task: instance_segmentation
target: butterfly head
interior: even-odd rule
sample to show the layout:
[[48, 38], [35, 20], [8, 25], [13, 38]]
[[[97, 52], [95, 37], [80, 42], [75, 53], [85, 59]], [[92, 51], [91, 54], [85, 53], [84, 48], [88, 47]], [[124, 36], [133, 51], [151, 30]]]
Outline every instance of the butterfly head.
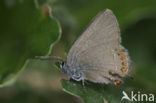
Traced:
[[65, 66], [65, 61], [61, 61], [60, 63], [60, 67], [62, 70]]
[[62, 72], [68, 74], [68, 73], [70, 69], [71, 68], [67, 65], [66, 61], [61, 61], [60, 63], [60, 67], [62, 70]]

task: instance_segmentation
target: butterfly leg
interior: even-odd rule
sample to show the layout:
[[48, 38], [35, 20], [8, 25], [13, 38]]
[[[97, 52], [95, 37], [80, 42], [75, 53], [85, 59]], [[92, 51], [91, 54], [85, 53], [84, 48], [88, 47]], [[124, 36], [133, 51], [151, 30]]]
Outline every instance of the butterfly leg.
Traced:
[[85, 83], [85, 80], [83, 78], [82, 80], [82, 84], [84, 87]]

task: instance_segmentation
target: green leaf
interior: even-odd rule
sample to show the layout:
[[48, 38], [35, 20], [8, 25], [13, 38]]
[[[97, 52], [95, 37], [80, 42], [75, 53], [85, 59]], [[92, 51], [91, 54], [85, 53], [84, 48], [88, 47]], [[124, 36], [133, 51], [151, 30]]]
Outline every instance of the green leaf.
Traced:
[[37, 3], [37, 0], [7, 0], [1, 0], [0, 3], [0, 15], [1, 13], [0, 20], [0, 82], [1, 86], [2, 84], [16, 76], [16, 75], [22, 68], [28, 58], [33, 58], [38, 55], [47, 55], [50, 47], [52, 48], [53, 44], [57, 42], [59, 40], [60, 36], [60, 27], [58, 21], [54, 18], [53, 18], [51, 14], [48, 10], [50, 10], [51, 9], [47, 9], [46, 5], [39, 6]]
[[103, 103], [103, 99], [102, 94], [92, 88], [91, 88], [84, 86], [80, 83], [72, 81], [63, 80], [61, 81], [62, 83], [62, 87], [64, 88], [63, 90], [71, 94], [82, 98], [85, 103]]
[[72, 80], [68, 81], [69, 80], [62, 80], [62, 82], [63, 90], [71, 94], [81, 98], [82, 99], [84, 103], [104, 103], [102, 102], [107, 101], [109, 103], [119, 103], [120, 101], [121, 100], [123, 87], [121, 86], [115, 86], [111, 84], [105, 85], [107, 84], [98, 84], [96, 83], [86, 82], [83, 86], [81, 82], [77, 82]]

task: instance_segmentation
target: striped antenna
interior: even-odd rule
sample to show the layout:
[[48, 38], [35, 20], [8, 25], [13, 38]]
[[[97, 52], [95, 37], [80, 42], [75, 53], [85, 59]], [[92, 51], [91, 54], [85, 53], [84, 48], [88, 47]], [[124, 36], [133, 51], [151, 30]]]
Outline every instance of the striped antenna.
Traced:
[[63, 62], [61, 61], [65, 61], [60, 57], [56, 56], [35, 56], [36, 59], [45, 60], [53, 60], [51, 59], [57, 60]]

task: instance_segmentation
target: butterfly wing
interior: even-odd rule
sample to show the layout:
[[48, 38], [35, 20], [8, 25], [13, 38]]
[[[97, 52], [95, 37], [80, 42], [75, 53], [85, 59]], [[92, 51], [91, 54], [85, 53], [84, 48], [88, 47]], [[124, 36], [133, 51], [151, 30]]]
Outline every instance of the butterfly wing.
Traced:
[[[120, 75], [122, 77], [126, 75], [126, 74], [121, 71], [122, 66], [123, 68], [121, 57], [128, 58], [128, 54], [125, 48], [120, 45], [120, 30], [116, 18], [111, 10], [107, 9], [101, 12], [95, 17], [93, 19], [81, 35], [75, 42], [72, 46], [67, 56], [67, 63], [68, 65], [73, 67], [74, 68], [81, 67], [79, 68], [83, 75], [83, 78], [94, 82], [108, 83], [112, 80], [119, 79]], [[123, 54], [122, 57], [118, 55]], [[126, 67], [128, 62], [125, 63]]]

